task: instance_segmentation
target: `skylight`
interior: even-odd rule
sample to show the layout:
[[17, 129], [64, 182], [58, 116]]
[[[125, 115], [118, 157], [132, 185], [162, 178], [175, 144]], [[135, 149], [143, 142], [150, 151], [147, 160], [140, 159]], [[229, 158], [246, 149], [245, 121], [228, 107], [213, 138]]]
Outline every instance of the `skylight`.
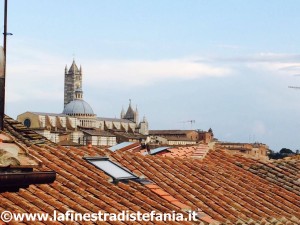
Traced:
[[109, 158], [105, 157], [84, 157], [85, 160], [92, 164], [96, 167], [100, 169], [110, 176], [115, 180], [125, 180], [135, 179], [139, 178], [128, 170], [109, 160]]
[[108, 149], [112, 151], [113, 151], [113, 152], [118, 150], [129, 146], [135, 144], [132, 142], [123, 142], [121, 143], [116, 145], [109, 148]]
[[170, 152], [168, 149], [171, 147], [159, 147], [154, 149], [153, 148], [150, 152], [150, 155], [154, 155], [158, 153], [163, 151], [167, 151]]

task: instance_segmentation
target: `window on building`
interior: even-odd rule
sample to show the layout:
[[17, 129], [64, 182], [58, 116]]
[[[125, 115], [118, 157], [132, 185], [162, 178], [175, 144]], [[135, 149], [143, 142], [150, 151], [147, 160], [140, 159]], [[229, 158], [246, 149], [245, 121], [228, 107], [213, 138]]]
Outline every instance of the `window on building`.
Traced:
[[84, 159], [110, 176], [116, 181], [123, 180], [128, 180], [137, 179], [139, 178], [128, 170], [121, 166], [109, 160], [109, 158], [105, 157], [84, 157]]
[[29, 128], [31, 125], [31, 120], [27, 118], [27, 119], [24, 120], [24, 125]]

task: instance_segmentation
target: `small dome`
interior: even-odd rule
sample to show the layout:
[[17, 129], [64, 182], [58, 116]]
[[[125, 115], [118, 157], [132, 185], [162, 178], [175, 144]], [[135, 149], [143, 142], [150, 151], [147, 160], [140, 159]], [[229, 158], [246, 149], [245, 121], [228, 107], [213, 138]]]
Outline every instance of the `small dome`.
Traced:
[[83, 100], [81, 99], [75, 99], [66, 105], [63, 111], [63, 114], [72, 115], [79, 115], [94, 116], [94, 114], [93, 110], [89, 104]]

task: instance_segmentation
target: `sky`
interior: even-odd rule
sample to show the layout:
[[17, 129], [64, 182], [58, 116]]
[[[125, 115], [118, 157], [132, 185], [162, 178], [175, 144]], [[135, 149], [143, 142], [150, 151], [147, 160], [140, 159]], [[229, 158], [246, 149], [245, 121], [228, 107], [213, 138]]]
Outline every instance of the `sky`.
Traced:
[[[151, 129], [188, 129], [213, 130], [215, 137], [222, 141], [237, 142], [258, 142], [267, 144], [273, 151], [278, 151], [282, 148], [300, 149], [300, 90], [288, 88], [288, 86], [300, 86], [300, 13], [300, 1], [292, 0], [278, 1], [244, 0], [184, 0], [90, 0], [86, 1], [80, 0], [8, 0], [8, 31], [14, 34], [7, 39], [6, 114], [14, 118], [27, 111], [61, 113], [63, 109], [64, 68], [71, 65], [73, 57], [78, 65], [82, 65], [84, 99], [88, 102], [99, 117], [119, 117], [123, 106], [126, 110], [131, 99], [133, 105], [138, 107], [140, 117], [146, 116]], [[3, 5], [1, 4], [0, 17], [3, 18]]]

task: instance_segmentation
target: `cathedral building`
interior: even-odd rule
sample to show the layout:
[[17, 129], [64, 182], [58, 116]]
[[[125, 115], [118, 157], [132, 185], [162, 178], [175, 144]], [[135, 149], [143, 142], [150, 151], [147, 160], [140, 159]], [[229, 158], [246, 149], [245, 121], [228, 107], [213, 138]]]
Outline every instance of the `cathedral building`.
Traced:
[[148, 128], [148, 123], [145, 116], [142, 121], [139, 121], [138, 109], [133, 109], [130, 101], [126, 114], [122, 107], [120, 118], [115, 118], [97, 117], [92, 108], [83, 98], [82, 83], [82, 67], [78, 68], [74, 60], [73, 61], [69, 69], [65, 66], [64, 95], [64, 108], [62, 113], [56, 113], [34, 112], [29, 111], [21, 114], [17, 117], [17, 120], [29, 128], [46, 137], [56, 143], [60, 143], [66, 145], [85, 145], [89, 143], [99, 146], [110, 146], [114, 145], [118, 142], [125, 141], [140, 141], [146, 138], [149, 133]]

